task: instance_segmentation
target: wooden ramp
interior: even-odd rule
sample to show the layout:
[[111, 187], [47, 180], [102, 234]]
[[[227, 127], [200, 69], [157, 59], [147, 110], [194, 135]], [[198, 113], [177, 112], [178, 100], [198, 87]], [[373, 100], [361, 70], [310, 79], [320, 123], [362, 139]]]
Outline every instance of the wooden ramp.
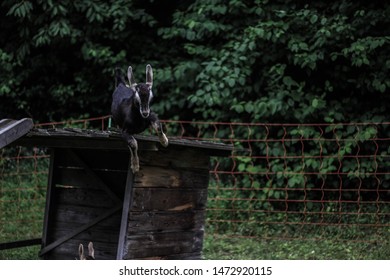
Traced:
[[0, 149], [3, 148], [21, 137], [27, 134], [33, 127], [33, 123], [32, 119], [28, 118], [23, 118], [25, 119], [18, 120], [4, 119], [0, 120]]

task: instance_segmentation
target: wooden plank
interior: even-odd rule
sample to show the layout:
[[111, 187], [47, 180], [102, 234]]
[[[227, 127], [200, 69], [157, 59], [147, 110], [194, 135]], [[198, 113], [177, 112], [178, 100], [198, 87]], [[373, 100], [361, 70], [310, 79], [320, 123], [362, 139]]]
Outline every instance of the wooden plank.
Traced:
[[135, 176], [134, 183], [134, 187], [155, 187], [178, 188], [192, 188], [196, 189], [201, 188], [208, 188], [209, 174], [208, 170], [192, 170], [178, 169], [155, 166], [141, 166], [140, 170]]
[[126, 144], [124, 141], [114, 140], [109, 140], [106, 138], [78, 137], [69, 132], [70, 133], [64, 134], [60, 134], [56, 135], [48, 134], [47, 135], [41, 134], [29, 134], [15, 142], [15, 145], [24, 146], [36, 146], [40, 147], [61, 148], [68, 148], [91, 149], [98, 150], [102, 149], [119, 150], [124, 150], [128, 149]]
[[[60, 186], [78, 188], [82, 188], [86, 190], [101, 190], [101, 186], [94, 181], [96, 180], [91, 180], [84, 169], [80, 168], [72, 168], [60, 167], [56, 169], [57, 176], [56, 185]], [[114, 170], [92, 170], [96, 175], [110, 187], [111, 191], [115, 193], [116, 196], [122, 199], [124, 193], [124, 189], [126, 184], [126, 176], [127, 172], [120, 171]]]
[[14, 121], [15, 123], [15, 120], [9, 119], [1, 119], [0, 122], [0, 131], [4, 129], [8, 126], [12, 124]]
[[133, 204], [130, 211], [173, 211], [196, 210], [206, 209], [207, 195], [207, 189], [200, 189], [196, 190], [190, 189], [172, 189], [150, 188], [134, 188], [133, 197]]
[[188, 147], [186, 148], [174, 146], [168, 146], [168, 148], [157, 152], [144, 151], [139, 153], [140, 158], [140, 162], [141, 168], [144, 166], [157, 166], [173, 168], [178, 169], [200, 169], [209, 170], [209, 155], [203, 152], [193, 148]]
[[87, 174], [87, 173], [83, 168], [63, 167], [57, 167], [56, 172], [57, 172], [57, 176], [56, 185], [63, 186], [65, 186], [77, 188], [82, 188], [86, 190], [95, 190], [93, 189], [101, 190], [100, 186], [93, 180], [91, 180]]
[[[76, 148], [81, 149], [104, 150], [117, 150], [128, 151], [128, 147], [126, 142], [121, 138], [93, 137], [86, 137], [79, 135], [75, 135], [70, 132], [61, 134], [57, 134], [37, 135], [29, 134], [15, 142], [15, 145], [24, 146], [33, 146], [57, 148]], [[143, 150], [154, 151], [158, 150], [158, 144], [153, 142], [141, 142], [141, 140], [138, 144], [139, 150]]]
[[[168, 134], [169, 142], [170, 146], [179, 146], [185, 148], [189, 147], [194, 148], [198, 150], [203, 150], [206, 154], [216, 156], [226, 156], [230, 155], [230, 154], [233, 149], [233, 145], [216, 142], [204, 141], [194, 140], [182, 139], [179, 137], [170, 137]], [[135, 135], [134, 137], [139, 141], [159, 142], [159, 137], [152, 135], [153, 136], [145, 135]]]
[[[74, 239], [78, 239], [85, 240], [86, 242], [90, 241], [97, 242], [103, 242], [112, 243], [116, 244], [118, 240], [119, 228], [119, 224], [120, 218], [116, 227], [101, 226], [99, 223], [80, 233], [71, 238]], [[66, 223], [60, 223], [62, 224], [57, 223], [55, 226], [55, 230], [52, 236], [53, 240], [56, 240], [68, 234], [75, 229], [76, 229], [81, 226], [73, 223], [70, 227], [66, 227]], [[108, 218], [109, 219], [112, 217]]]
[[174, 146], [179, 146], [187, 148], [187, 147], [191, 148], [195, 148], [201, 151], [210, 156], [221, 156], [225, 157], [231, 155], [231, 153], [233, 149], [233, 145], [216, 142], [201, 141], [195, 140], [189, 140], [177, 138], [176, 139], [174, 138], [175, 139], [170, 139], [170, 143]]
[[143, 232], [149, 232], [153, 231], [157, 232], [168, 231], [199, 230], [203, 229], [205, 220], [205, 213], [204, 209], [199, 211], [187, 211], [181, 212], [173, 211], [145, 212], [131, 212], [129, 216], [128, 231], [129, 234], [135, 234]]
[[66, 205], [58, 204], [57, 201], [53, 201], [57, 204], [55, 209], [53, 209], [52, 216], [52, 221], [53, 219], [52, 225], [58, 222], [65, 222], [63, 223], [70, 222], [77, 223], [83, 225], [87, 222], [91, 220], [95, 219], [101, 215], [103, 215], [107, 210], [112, 208], [103, 208], [99, 206], [92, 207], [90, 206], [70, 205]]
[[0, 250], [4, 250], [17, 248], [31, 246], [36, 245], [40, 245], [42, 241], [42, 239], [40, 238], [36, 238], [34, 239], [22, 240], [9, 242], [1, 243], [0, 244]]
[[174, 254], [173, 254], [165, 256], [158, 256], [143, 258], [136, 258], [134, 259], [143, 260], [198, 260], [202, 259], [202, 255], [201, 252], [190, 252], [192, 253]]
[[[24, 139], [20, 140], [19, 145], [26, 145], [71, 148], [106, 149], [119, 149], [126, 150], [128, 146], [117, 131], [105, 131], [58, 129], [49, 129], [45, 130], [41, 129], [33, 129]], [[227, 156], [231, 153], [233, 146], [220, 143], [173, 138], [170, 138], [170, 147], [192, 147], [205, 152], [206, 154], [216, 156]], [[157, 136], [134, 135], [139, 145], [139, 150], [150, 150], [165, 149], [159, 144], [159, 140]]]
[[4, 126], [5, 127], [10, 123], [14, 121], [15, 120], [9, 119], [1, 119], [0, 122], [0, 128], [1, 130]]
[[202, 249], [204, 232], [200, 230], [200, 231], [165, 232], [161, 233], [154, 232], [152, 233], [143, 233], [139, 235], [132, 235], [127, 238], [125, 254], [124, 255], [124, 259], [148, 258], [163, 257], [161, 256], [167, 257], [174, 255], [186, 253], [200, 253]]
[[133, 196], [132, 197], [134, 182], [134, 176], [131, 170], [130, 169], [130, 161], [129, 164], [128, 173], [127, 175], [126, 186], [123, 203], [122, 214], [121, 224], [119, 233], [118, 246], [117, 255], [116, 259], [123, 259], [125, 244], [127, 233], [129, 212], [131, 208]]
[[32, 119], [26, 118], [16, 121], [14, 121], [4, 120], [0, 122], [0, 149], [4, 147], [18, 139], [28, 133], [33, 127], [33, 123]]
[[[125, 179], [127, 174], [129, 159], [130, 155], [128, 150], [124, 151], [110, 150], [100, 150], [98, 151], [94, 149], [74, 149], [78, 155], [89, 167], [91, 169], [95, 171], [98, 170], [105, 170], [120, 171], [125, 172], [124, 177]], [[75, 161], [72, 155], [68, 154], [66, 149], [60, 149], [63, 151], [58, 157], [58, 166], [64, 168], [81, 168], [84, 166], [77, 161]]]
[[135, 177], [135, 187], [171, 187], [176, 188], [182, 185], [181, 175], [178, 170], [170, 169], [160, 167], [144, 166], [141, 165], [140, 170]]
[[56, 177], [55, 168], [56, 154], [56, 150], [51, 148], [50, 153], [50, 160], [49, 171], [47, 188], [45, 209], [43, 225], [42, 244], [41, 249], [45, 247], [49, 242], [48, 240], [49, 236], [48, 228], [50, 224], [52, 221], [52, 211], [51, 206], [53, 205], [54, 189]]
[[81, 206], [85, 206], [93, 208], [100, 208], [105, 209], [112, 208], [117, 202], [107, 198], [107, 195], [105, 191], [100, 189], [92, 189], [69, 187], [58, 187], [57, 185], [54, 197], [57, 205]]
[[[196, 149], [188, 147], [187, 148], [179, 147], [171, 147], [171, 148], [158, 151], [139, 151], [140, 158], [141, 170], [140, 174], [143, 172], [142, 168], [149, 165], [174, 168], [178, 169], [179, 168], [188, 170], [191, 169], [200, 169], [209, 170], [209, 156], [206, 154]], [[125, 151], [112, 151], [104, 150], [97, 152], [91, 149], [85, 150], [79, 150], [77, 151], [87, 164], [92, 170], [101, 169], [122, 170], [126, 172], [127, 163], [129, 159], [129, 153], [127, 148]], [[76, 167], [77, 163], [73, 161], [70, 156], [65, 153], [60, 156], [62, 162], [58, 164], [61, 166], [72, 167]]]
[[[89, 237], [97, 238], [97, 239], [103, 236], [108, 235], [112, 235], [116, 234], [116, 238], [115, 242], [117, 242], [117, 238], [119, 233], [119, 229], [121, 220], [121, 212], [119, 211], [109, 217], [94, 225], [84, 232], [77, 235], [78, 236], [84, 234], [88, 234]], [[85, 224], [87, 222], [73, 221], [68, 220], [66, 221], [57, 221], [48, 228], [54, 233], [50, 236], [54, 236], [57, 234], [55, 231], [59, 232], [63, 232], [65, 233], [73, 230]], [[54, 241], [55, 239], [50, 240]]]

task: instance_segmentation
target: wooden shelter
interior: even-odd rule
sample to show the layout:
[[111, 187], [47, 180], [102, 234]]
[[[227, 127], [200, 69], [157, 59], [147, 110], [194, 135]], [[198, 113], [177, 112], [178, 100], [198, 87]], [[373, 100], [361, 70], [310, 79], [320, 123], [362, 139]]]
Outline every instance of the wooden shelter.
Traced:
[[228, 156], [231, 152], [232, 147], [228, 145], [206, 142], [171, 139], [168, 147], [164, 148], [159, 144], [157, 136], [136, 136], [139, 145], [140, 171], [134, 176], [129, 166], [130, 154], [127, 146], [118, 132], [74, 129], [32, 129], [24, 136], [15, 141], [14, 145], [29, 146], [43, 146], [51, 149], [47, 196], [42, 241], [41, 257], [45, 259], [74, 259], [78, 257], [78, 245], [82, 242], [85, 246], [90, 240], [94, 243], [96, 259], [201, 259], [204, 230], [210, 156]]

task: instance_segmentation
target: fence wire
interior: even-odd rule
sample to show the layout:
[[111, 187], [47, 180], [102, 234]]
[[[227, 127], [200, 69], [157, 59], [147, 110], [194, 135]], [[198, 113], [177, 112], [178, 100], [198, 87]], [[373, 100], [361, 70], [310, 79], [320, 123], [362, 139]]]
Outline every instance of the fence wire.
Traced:
[[227, 159], [213, 158], [210, 176], [208, 215], [208, 225], [212, 232], [243, 237], [260, 237], [264, 239], [294, 239], [311, 240], [332, 239], [357, 242], [376, 242], [389, 232], [390, 198], [390, 144], [389, 123], [304, 124], [267, 124], [200, 122], [178, 122], [166, 122], [167, 131], [173, 130], [179, 138], [224, 142], [235, 146], [232, 155]]
[[[378, 242], [389, 236], [390, 228], [390, 123], [297, 124], [235, 123], [175, 121], [163, 121], [163, 126], [169, 138], [222, 142], [233, 146], [233, 153], [228, 158], [212, 157], [211, 162], [207, 214], [206, 233], [235, 237], [294, 240], [336, 240], [350, 242]], [[0, 242], [23, 238], [41, 236], [48, 168], [48, 155], [46, 149], [14, 147], [0, 150]], [[108, 116], [98, 118], [36, 125], [42, 128], [70, 126], [84, 128], [108, 129], [110, 121]]]

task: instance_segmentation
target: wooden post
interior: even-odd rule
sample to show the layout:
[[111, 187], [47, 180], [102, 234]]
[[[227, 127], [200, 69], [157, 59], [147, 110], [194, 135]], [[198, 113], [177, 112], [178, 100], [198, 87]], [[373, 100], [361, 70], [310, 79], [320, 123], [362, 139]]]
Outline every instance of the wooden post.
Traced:
[[130, 167], [131, 163], [129, 159], [129, 164], [126, 183], [126, 187], [124, 195], [122, 213], [120, 230], [119, 235], [118, 247], [117, 254], [117, 260], [119, 260], [123, 259], [127, 234], [128, 222], [129, 211], [130, 211], [132, 199], [133, 185], [133, 181], [134, 177]]

